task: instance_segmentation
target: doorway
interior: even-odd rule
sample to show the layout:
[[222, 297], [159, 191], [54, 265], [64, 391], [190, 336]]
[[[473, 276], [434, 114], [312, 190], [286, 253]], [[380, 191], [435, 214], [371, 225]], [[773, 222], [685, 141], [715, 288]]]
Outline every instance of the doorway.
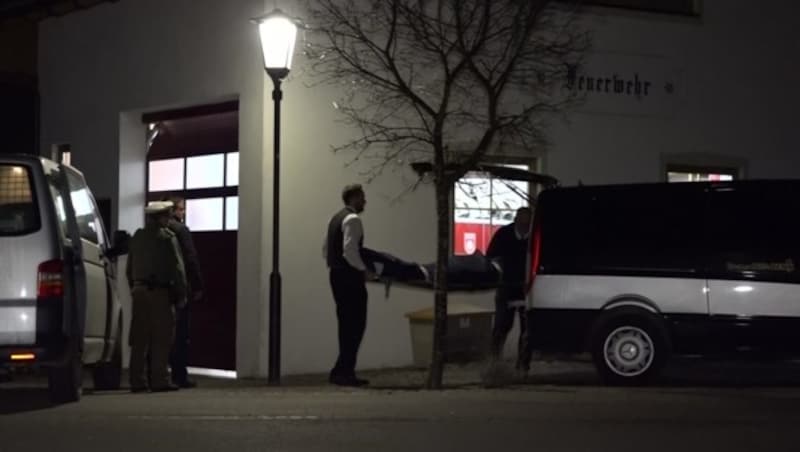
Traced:
[[203, 301], [190, 305], [190, 367], [227, 370], [236, 370], [236, 288], [239, 164], [238, 137], [238, 101], [224, 103], [145, 114], [142, 119], [148, 131], [147, 176], [146, 183], [147, 201], [157, 201], [171, 195], [182, 196], [186, 201], [186, 224], [190, 228], [199, 257], [203, 286]]

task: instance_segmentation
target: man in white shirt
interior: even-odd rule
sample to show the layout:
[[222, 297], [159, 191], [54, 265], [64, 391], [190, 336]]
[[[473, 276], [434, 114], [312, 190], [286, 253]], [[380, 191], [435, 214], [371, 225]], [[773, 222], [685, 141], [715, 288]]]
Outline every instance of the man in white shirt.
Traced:
[[367, 293], [365, 281], [375, 277], [363, 261], [361, 254], [364, 238], [363, 225], [358, 214], [363, 212], [366, 203], [365, 194], [360, 184], [346, 186], [342, 194], [345, 207], [334, 215], [330, 221], [323, 247], [323, 256], [330, 270], [330, 284], [336, 305], [338, 326], [339, 355], [329, 377], [331, 383], [344, 386], [362, 386], [368, 384], [367, 380], [357, 378], [355, 374], [357, 355], [366, 328], [367, 312]]

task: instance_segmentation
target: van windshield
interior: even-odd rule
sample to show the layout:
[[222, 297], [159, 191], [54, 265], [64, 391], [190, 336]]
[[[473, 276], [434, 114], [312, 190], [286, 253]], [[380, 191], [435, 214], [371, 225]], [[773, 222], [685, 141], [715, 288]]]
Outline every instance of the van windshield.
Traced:
[[38, 230], [40, 225], [40, 221], [33, 191], [31, 174], [29, 168], [20, 165], [0, 164], [0, 236], [10, 236], [26, 234]]

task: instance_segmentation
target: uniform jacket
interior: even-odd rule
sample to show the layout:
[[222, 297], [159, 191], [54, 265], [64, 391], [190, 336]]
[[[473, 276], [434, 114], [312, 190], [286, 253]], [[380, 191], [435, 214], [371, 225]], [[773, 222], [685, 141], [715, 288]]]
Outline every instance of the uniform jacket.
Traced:
[[185, 270], [178, 243], [174, 233], [167, 228], [163, 228], [151, 222], [145, 227], [137, 230], [130, 242], [126, 271], [126, 275], [132, 288], [135, 283], [145, 284], [170, 288], [177, 304], [181, 305], [186, 303], [187, 283]]

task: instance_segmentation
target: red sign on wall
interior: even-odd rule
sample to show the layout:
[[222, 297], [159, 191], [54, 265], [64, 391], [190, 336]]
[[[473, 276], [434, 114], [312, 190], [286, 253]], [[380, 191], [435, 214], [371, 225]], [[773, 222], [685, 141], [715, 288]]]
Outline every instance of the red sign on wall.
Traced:
[[473, 223], [455, 223], [454, 234], [454, 255], [467, 255], [474, 254], [477, 250], [484, 255], [494, 234], [502, 225], [496, 225]]

